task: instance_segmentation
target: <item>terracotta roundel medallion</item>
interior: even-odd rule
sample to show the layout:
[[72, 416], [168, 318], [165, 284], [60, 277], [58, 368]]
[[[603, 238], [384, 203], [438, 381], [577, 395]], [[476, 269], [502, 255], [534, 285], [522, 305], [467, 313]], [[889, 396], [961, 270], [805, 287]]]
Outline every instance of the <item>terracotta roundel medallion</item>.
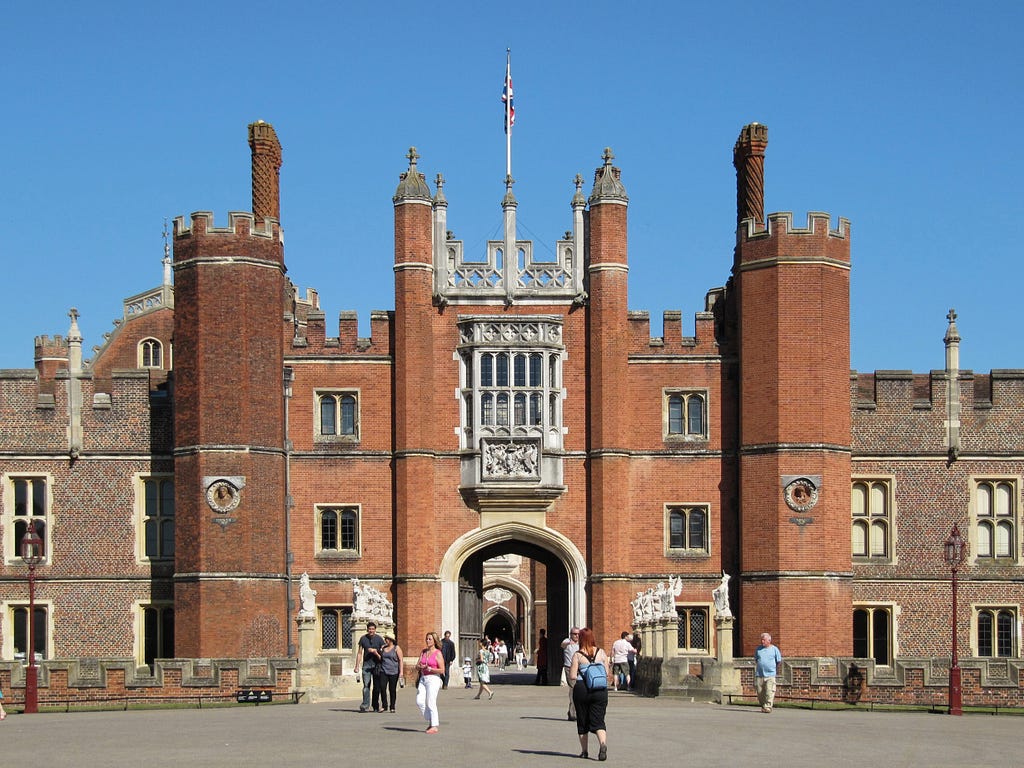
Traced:
[[240, 490], [233, 484], [226, 480], [218, 480], [210, 485], [206, 494], [207, 502], [214, 511], [221, 513], [227, 513], [235, 509], [240, 504]]
[[806, 478], [799, 478], [787, 484], [784, 490], [785, 501], [791, 510], [798, 512], [807, 512], [817, 504], [818, 498], [818, 489], [813, 482]]

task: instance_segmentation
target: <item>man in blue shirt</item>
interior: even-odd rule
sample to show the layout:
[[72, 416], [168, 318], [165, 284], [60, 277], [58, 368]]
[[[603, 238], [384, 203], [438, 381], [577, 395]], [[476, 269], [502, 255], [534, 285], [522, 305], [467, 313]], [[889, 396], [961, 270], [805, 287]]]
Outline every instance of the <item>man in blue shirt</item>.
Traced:
[[762, 712], [769, 714], [772, 710], [776, 686], [777, 665], [781, 663], [782, 657], [778, 648], [772, 644], [772, 636], [766, 632], [760, 636], [761, 645], [756, 650], [754, 655], [755, 667], [755, 686]]

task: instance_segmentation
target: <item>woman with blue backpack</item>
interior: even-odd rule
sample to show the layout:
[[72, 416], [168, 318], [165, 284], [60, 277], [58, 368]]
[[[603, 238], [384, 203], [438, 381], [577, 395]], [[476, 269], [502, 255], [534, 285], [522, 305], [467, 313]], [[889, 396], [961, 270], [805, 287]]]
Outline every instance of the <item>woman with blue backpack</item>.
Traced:
[[576, 711], [576, 724], [582, 751], [579, 757], [587, 760], [589, 733], [595, 733], [599, 743], [598, 760], [605, 761], [607, 756], [605, 715], [608, 701], [608, 680], [610, 672], [608, 655], [598, 646], [592, 628], [583, 627], [579, 635], [579, 649], [574, 653], [569, 673], [569, 682], [573, 687], [573, 699]]

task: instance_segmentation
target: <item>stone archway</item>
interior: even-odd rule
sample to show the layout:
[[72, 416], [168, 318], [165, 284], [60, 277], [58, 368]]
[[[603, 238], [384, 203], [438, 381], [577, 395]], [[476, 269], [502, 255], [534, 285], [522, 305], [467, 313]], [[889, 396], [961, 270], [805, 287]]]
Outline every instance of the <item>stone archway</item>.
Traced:
[[460, 627], [460, 606], [468, 605], [463, 594], [460, 600], [460, 577], [462, 577], [464, 594], [468, 575], [485, 559], [508, 553], [520, 554], [543, 563], [546, 567], [550, 595], [546, 609], [548, 628], [548, 680], [557, 684], [561, 661], [557, 652], [559, 641], [570, 625], [586, 625], [586, 561], [581, 552], [571, 540], [556, 531], [516, 521], [505, 521], [485, 528], [472, 530], [456, 539], [447, 550], [440, 565], [442, 623], [446, 627]]

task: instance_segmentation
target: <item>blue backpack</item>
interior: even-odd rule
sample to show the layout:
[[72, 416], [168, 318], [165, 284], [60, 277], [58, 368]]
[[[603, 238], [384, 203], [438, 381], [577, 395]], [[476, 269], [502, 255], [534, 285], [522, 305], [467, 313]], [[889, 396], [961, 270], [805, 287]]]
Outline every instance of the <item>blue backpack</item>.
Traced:
[[584, 681], [585, 685], [588, 690], [606, 690], [608, 686], [606, 667], [603, 662], [595, 662], [593, 658], [581, 653], [591, 662], [586, 665], [579, 665], [579, 674]]

